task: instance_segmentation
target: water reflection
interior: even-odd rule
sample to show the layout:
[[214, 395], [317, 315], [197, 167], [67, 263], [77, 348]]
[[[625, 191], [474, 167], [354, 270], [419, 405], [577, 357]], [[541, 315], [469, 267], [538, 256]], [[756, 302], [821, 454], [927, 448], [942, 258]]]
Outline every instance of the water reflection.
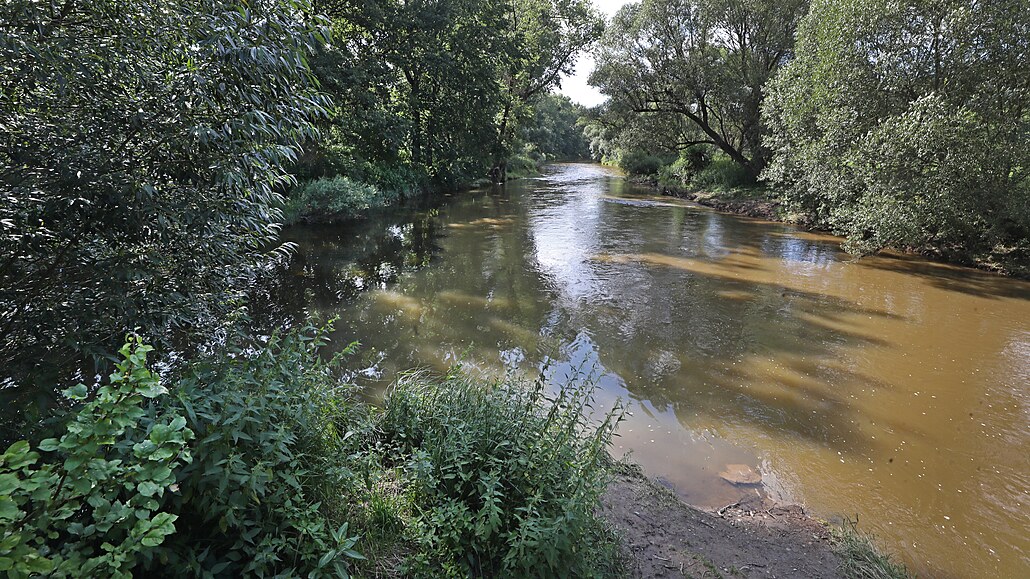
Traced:
[[[717, 507], [754, 495], [800, 501], [819, 514], [859, 514], [864, 527], [879, 534], [916, 569], [931, 574], [1019, 576], [1028, 567], [1027, 507], [1030, 472], [1027, 386], [1030, 381], [1030, 291], [1027, 284], [908, 258], [885, 256], [855, 262], [840, 253], [837, 240], [772, 224], [736, 218], [636, 190], [600, 167], [560, 165], [544, 178], [456, 198], [433, 215], [420, 210], [373, 219], [359, 226], [295, 229], [288, 235], [302, 246], [302, 256], [269, 299], [270, 319], [290, 322], [308, 310], [341, 316], [336, 342], [364, 341], [363, 358], [355, 362], [375, 392], [401, 369], [416, 366], [442, 371], [459, 359], [478, 371], [497, 374], [513, 367], [532, 374], [544, 367], [554, 381], [592, 371], [600, 387], [599, 405], [628, 399], [632, 415], [621, 429], [616, 445], [694, 504]], [[718, 477], [727, 464], [746, 464], [764, 475], [761, 486], [736, 486]]]

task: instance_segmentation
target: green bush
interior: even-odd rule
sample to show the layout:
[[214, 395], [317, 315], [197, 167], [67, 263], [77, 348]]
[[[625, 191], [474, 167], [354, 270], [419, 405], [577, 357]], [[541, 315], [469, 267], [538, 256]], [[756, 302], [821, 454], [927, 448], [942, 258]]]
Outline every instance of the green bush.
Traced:
[[[150, 346], [126, 344], [118, 370], [70, 420], [62, 438], [43, 440], [34, 452], [26, 441], [13, 444], [0, 458], [0, 571], [17, 578], [32, 575], [131, 577], [135, 569], [164, 576], [347, 576], [348, 562], [360, 558], [346, 520], [353, 512], [351, 499], [363, 488], [352, 481], [364, 468], [354, 429], [369, 423], [334, 375], [335, 364], [318, 361], [319, 333], [311, 330], [274, 338], [261, 350], [236, 351], [196, 365], [176, 385], [172, 397], [145, 365]], [[65, 391], [75, 402], [88, 399], [85, 385]]]
[[679, 187], [687, 186], [696, 174], [708, 167], [711, 162], [710, 152], [703, 146], [696, 145], [683, 150], [672, 164], [662, 166], [659, 171], [659, 183], [666, 186]]
[[726, 158], [717, 158], [691, 178], [691, 186], [699, 190], [714, 191], [736, 189], [734, 188], [754, 186], [756, 182], [753, 176], [740, 164]]
[[359, 440], [368, 421], [364, 405], [355, 403], [337, 375], [337, 363], [321, 361], [317, 352], [324, 344], [319, 330], [311, 329], [273, 337], [259, 349], [238, 350], [194, 366], [178, 383], [167, 412], [187, 417], [188, 425], [197, 435], [190, 448], [195, 461], [176, 472], [179, 491], [166, 497], [166, 509], [177, 514], [180, 533], [158, 549], [162, 567], [172, 566], [179, 574], [241, 576], [318, 575], [347, 576], [348, 561], [361, 556], [353, 549], [358, 539], [348, 532], [353, 491], [362, 487], [356, 481], [363, 466]]
[[80, 403], [90, 400], [71, 418], [62, 437], [42, 440], [33, 451], [27, 441], [14, 442], [0, 457], [0, 572], [14, 578], [35, 575], [132, 577], [132, 569], [140, 562], [153, 560], [153, 550], [175, 532], [176, 514], [162, 507], [161, 499], [174, 490], [175, 470], [192, 460], [185, 444], [194, 437], [183, 416], [166, 412], [157, 417], [143, 409], [146, 401], [166, 393], [157, 376], [146, 369], [146, 354], [153, 349], [133, 341], [121, 349], [122, 360], [108, 381], [91, 397], [83, 384], [64, 391], [69, 400]]
[[418, 374], [400, 381], [387, 400], [381, 427], [390, 456], [403, 456], [402, 469], [414, 501], [421, 508], [416, 524], [419, 552], [411, 560], [414, 575], [465, 577], [609, 576], [615, 572], [614, 540], [594, 512], [606, 484], [606, 448], [620, 416], [609, 413], [600, 425], [589, 429], [583, 417], [590, 401], [589, 388], [569, 387], [548, 401], [541, 382], [529, 388], [503, 383], [492, 386], [454, 374], [442, 380], [432, 380]]
[[320, 178], [300, 184], [291, 192], [285, 208], [285, 217], [287, 222], [350, 219], [362, 216], [370, 210], [388, 206], [398, 202], [401, 196], [397, 190], [385, 191], [375, 187], [357, 182], [347, 177], [338, 176], [330, 178]]
[[511, 157], [507, 162], [507, 175], [509, 179], [522, 178], [539, 174], [538, 161], [528, 154], [519, 154]]
[[[417, 374], [399, 382], [380, 413], [354, 398], [354, 391], [341, 380], [338, 359], [322, 361], [323, 331], [310, 328], [232, 348], [190, 364], [173, 383], [171, 395], [145, 366], [150, 347], [135, 342], [124, 347], [118, 370], [66, 424], [64, 435], [33, 446], [22, 440], [0, 455], [0, 570], [16, 578], [48, 573], [58, 576], [330, 576], [385, 572], [427, 577], [613, 576], [620, 565], [616, 539], [595, 512], [607, 482], [607, 446], [620, 416], [613, 412], [592, 428], [583, 417], [590, 407], [590, 388], [572, 386], [548, 400], [541, 382], [530, 388], [511, 383], [485, 384], [454, 375], [436, 381]], [[85, 402], [89, 392], [81, 385], [66, 392], [74, 401]]]
[[634, 150], [621, 154], [618, 162], [619, 166], [630, 175], [635, 176], [649, 176], [656, 175], [664, 164], [662, 159], [658, 157], [645, 152]]

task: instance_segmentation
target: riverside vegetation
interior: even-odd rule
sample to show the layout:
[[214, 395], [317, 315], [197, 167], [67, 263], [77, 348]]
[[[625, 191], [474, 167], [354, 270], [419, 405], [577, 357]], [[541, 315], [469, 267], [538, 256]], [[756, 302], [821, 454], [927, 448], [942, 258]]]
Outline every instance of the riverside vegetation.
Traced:
[[[181, 576], [500, 575], [535, 572], [605, 576], [618, 573], [615, 536], [592, 511], [606, 482], [603, 466], [615, 416], [592, 429], [582, 420], [586, 391], [569, 391], [546, 402], [542, 386], [486, 385], [454, 375], [406, 378], [381, 411], [358, 401], [339, 376], [339, 362], [320, 359], [321, 330], [300, 328], [261, 339], [245, 329], [248, 291], [290, 250], [278, 240], [284, 208], [318, 203], [343, 216], [399, 198], [426, 181], [447, 187], [503, 164], [534, 98], [541, 100], [599, 22], [585, 1], [439, 2], [423, 9], [390, 3], [219, 0], [96, 2], [15, 0], [0, 7], [0, 123], [6, 136], [0, 151], [0, 351], [5, 412], [0, 460], [0, 573], [11, 576], [127, 576], [138, 573]], [[394, 59], [346, 61], [361, 46]], [[351, 75], [389, 72], [404, 73], [381, 85]], [[315, 176], [329, 180], [306, 185], [284, 200], [293, 183]], [[411, 34], [466, 34], [464, 38], [410, 38]], [[572, 103], [556, 99], [553, 109], [565, 112]], [[456, 52], [425, 54], [416, 46]], [[512, 5], [529, 18], [510, 19]], [[478, 34], [493, 34], [485, 51]], [[398, 153], [400, 134], [411, 146]]]
[[151, 348], [134, 339], [122, 348], [114, 373], [92, 396], [82, 384], [64, 392], [71, 401], [88, 401], [70, 417], [62, 433], [34, 444], [17, 441], [0, 456], [0, 570], [11, 576], [192, 576], [395, 576], [445, 577], [535, 575], [617, 576], [619, 560], [615, 535], [593, 511], [606, 483], [606, 448], [618, 416], [612, 413], [599, 425], [587, 428], [583, 414], [590, 389], [567, 390], [545, 401], [544, 385], [486, 384], [464, 378], [458, 369], [442, 379], [412, 374], [399, 382], [381, 412], [355, 399], [353, 389], [341, 387], [339, 357], [325, 362], [318, 354], [324, 330], [312, 327], [271, 337], [259, 347], [228, 347], [225, 353], [200, 358], [167, 386], [145, 364]]
[[621, 165], [630, 173], [645, 174], [669, 189], [739, 191], [757, 182], [769, 186], [757, 195], [781, 204], [784, 218], [844, 236], [846, 249], [860, 255], [890, 248], [915, 251], [1021, 275], [1030, 275], [1030, 158], [1026, 144], [1030, 119], [1029, 61], [1024, 40], [1029, 18], [1023, 0], [971, 4], [966, 2], [806, 0], [742, 2], [735, 0], [645, 0], [624, 6], [608, 28], [598, 50], [598, 66], [590, 80], [611, 99], [592, 114], [587, 130], [596, 156]]
[[[374, 0], [186, 0], [171, 4], [154, 0], [10, 0], [0, 7], [0, 255], [0, 388], [6, 408], [0, 459], [0, 571], [13, 576], [125, 576], [137, 572], [174, 575], [487, 576], [540, 573], [613, 576], [622, 572], [617, 538], [594, 510], [606, 482], [606, 448], [619, 415], [589, 424], [584, 417], [590, 390], [570, 388], [548, 397], [542, 384], [483, 384], [460, 375], [405, 377], [379, 411], [360, 401], [340, 379], [340, 360], [321, 359], [322, 330], [312, 327], [256, 336], [244, 329], [249, 291], [290, 251], [278, 238], [284, 220], [351, 217], [427, 190], [455, 189], [485, 177], [504, 182], [511, 166], [528, 172], [537, 162], [583, 156], [586, 144], [569, 120], [588, 113], [550, 92], [575, 63], [576, 55], [601, 35], [604, 24], [586, 0], [441, 1], [428, 4]], [[744, 163], [749, 180], [757, 175], [758, 161]], [[1007, 164], [1022, 177], [1022, 160]], [[708, 173], [732, 173], [724, 163]]]

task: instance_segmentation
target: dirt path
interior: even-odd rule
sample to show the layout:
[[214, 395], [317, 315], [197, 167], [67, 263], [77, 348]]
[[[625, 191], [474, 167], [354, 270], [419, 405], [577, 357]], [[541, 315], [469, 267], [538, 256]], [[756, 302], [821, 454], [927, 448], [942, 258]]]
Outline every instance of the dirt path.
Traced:
[[616, 476], [603, 499], [602, 513], [622, 532], [628, 556], [630, 577], [692, 577], [833, 578], [844, 577], [839, 571], [839, 558], [831, 548], [829, 532], [825, 526], [804, 515], [800, 507], [771, 507], [764, 505], [738, 505], [710, 513], [693, 508], [681, 502], [670, 492], [640, 474], [624, 473]]

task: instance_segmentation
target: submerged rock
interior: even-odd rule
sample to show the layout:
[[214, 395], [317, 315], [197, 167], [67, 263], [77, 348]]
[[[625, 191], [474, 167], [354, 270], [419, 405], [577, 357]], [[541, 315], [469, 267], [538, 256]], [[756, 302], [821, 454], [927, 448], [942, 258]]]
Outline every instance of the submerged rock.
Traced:
[[725, 469], [719, 473], [720, 477], [730, 483], [736, 485], [749, 485], [761, 483], [762, 479], [761, 474], [748, 465], [740, 464], [728, 464]]

